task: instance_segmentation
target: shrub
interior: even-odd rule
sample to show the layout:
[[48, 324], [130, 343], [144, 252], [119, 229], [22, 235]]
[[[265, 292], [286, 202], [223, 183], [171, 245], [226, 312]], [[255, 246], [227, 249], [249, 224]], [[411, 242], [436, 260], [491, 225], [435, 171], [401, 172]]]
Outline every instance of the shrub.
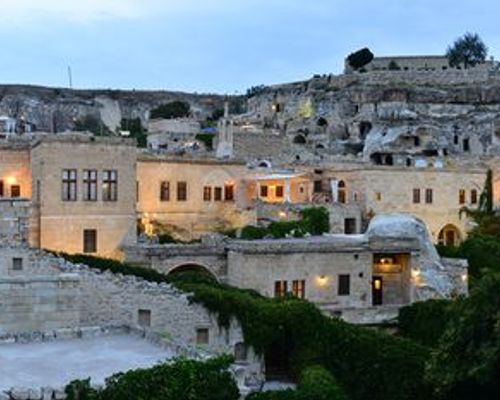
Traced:
[[258, 227], [249, 225], [243, 228], [241, 234], [241, 239], [250, 240], [255, 240], [264, 238], [268, 233], [267, 229], [262, 227]]
[[158, 234], [158, 243], [161, 244], [169, 244], [178, 243], [178, 241], [172, 236], [168, 233], [160, 233], [162, 234]]
[[434, 347], [438, 344], [440, 338], [448, 325], [449, 321], [457, 316], [455, 309], [456, 302], [449, 300], [430, 300], [423, 302], [418, 302], [408, 306], [402, 307], [399, 311], [399, 333], [405, 337], [413, 340], [423, 345]]
[[174, 101], [159, 106], [151, 111], [150, 116], [151, 119], [158, 118], [171, 119], [176, 118], [180, 118], [189, 116], [190, 112], [190, 107], [189, 103], [181, 101]]
[[133, 119], [121, 119], [121, 130], [130, 132], [130, 137], [135, 138], [137, 142], [138, 147], [144, 148], [147, 147], [147, 138], [146, 129], [142, 128], [142, 123], [140, 118]]
[[459, 317], [452, 320], [440, 340], [438, 348], [432, 353], [432, 357], [429, 363], [426, 376], [429, 382], [434, 386], [436, 395], [443, 399], [497, 399], [500, 392], [500, 311], [500, 274], [490, 274], [482, 279], [471, 292], [471, 296], [460, 304], [457, 310]]
[[195, 136], [195, 139], [203, 143], [204, 143], [206, 149], [210, 151], [213, 150], [213, 146], [214, 134], [204, 133], [200, 133]]
[[107, 127], [100, 118], [90, 114], [82, 117], [75, 121], [74, 126], [75, 131], [83, 132], [87, 131], [92, 133], [97, 136], [101, 136], [108, 135], [111, 133]]
[[372, 61], [374, 57], [373, 53], [367, 48], [362, 49], [350, 54], [347, 58], [347, 60], [349, 64], [352, 68], [356, 70], [361, 68], [363, 67]]
[[391, 70], [401, 70], [401, 68], [397, 63], [396, 61], [392, 60], [391, 60], [388, 65], [388, 69]]
[[235, 382], [228, 369], [232, 361], [231, 357], [222, 357], [203, 361], [179, 359], [172, 363], [162, 364], [146, 369], [138, 369], [122, 373], [115, 374], [106, 380], [106, 386], [103, 390], [97, 391], [91, 389], [88, 381], [75, 381], [66, 387], [66, 392], [74, 395], [69, 399], [92, 400], [122, 400], [137, 399], [160, 400], [238, 400], [240, 396]]
[[301, 221], [301, 227], [303, 231], [311, 234], [312, 235], [321, 235], [330, 231], [329, 214], [328, 210], [323, 207], [311, 207], [303, 210], [301, 213], [302, 220]]
[[251, 395], [246, 399], [251, 400], [347, 400], [346, 396], [329, 371], [320, 366], [313, 366], [305, 369], [301, 376], [296, 390], [291, 390], [273, 391], [257, 393]]

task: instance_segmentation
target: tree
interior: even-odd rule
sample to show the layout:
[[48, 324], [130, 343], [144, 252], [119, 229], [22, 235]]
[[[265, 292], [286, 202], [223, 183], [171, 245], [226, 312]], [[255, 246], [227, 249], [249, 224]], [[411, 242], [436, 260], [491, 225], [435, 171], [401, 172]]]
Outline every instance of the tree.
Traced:
[[451, 67], [459, 67], [463, 66], [466, 70], [469, 67], [473, 67], [485, 61], [488, 53], [488, 49], [478, 34], [473, 34], [468, 32], [462, 37], [457, 39], [452, 46], [448, 47], [446, 54]]
[[500, 274], [491, 274], [484, 278], [472, 292], [470, 298], [459, 304], [458, 313], [459, 317], [451, 320], [428, 364], [426, 377], [435, 389], [436, 398], [449, 399], [497, 399], [500, 392], [500, 316], [499, 310], [500, 304]]
[[190, 112], [190, 107], [189, 103], [181, 101], [174, 101], [159, 106], [151, 111], [151, 119], [158, 118], [171, 119], [176, 118], [180, 118], [189, 116]]
[[374, 55], [368, 48], [364, 48], [362, 49], [350, 54], [347, 58], [348, 64], [355, 70], [357, 70], [363, 67], [372, 61], [374, 57]]

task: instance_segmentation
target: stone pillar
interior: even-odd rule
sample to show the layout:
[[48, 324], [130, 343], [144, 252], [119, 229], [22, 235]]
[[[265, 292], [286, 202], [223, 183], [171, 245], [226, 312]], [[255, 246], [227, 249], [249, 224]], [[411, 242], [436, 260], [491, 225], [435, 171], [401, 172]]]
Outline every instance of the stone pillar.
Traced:
[[332, 195], [332, 202], [334, 203], [338, 202], [338, 180], [334, 179], [333, 178], [330, 182], [330, 184]]
[[285, 181], [285, 202], [289, 203], [290, 201], [291, 203], [290, 182], [290, 178], [286, 178]]

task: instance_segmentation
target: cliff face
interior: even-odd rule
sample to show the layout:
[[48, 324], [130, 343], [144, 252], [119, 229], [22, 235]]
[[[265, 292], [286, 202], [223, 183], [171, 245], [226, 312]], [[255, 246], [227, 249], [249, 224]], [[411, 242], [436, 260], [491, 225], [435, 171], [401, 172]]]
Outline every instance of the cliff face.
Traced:
[[223, 107], [224, 97], [216, 95], [201, 95], [178, 92], [160, 91], [87, 90], [77, 90], [16, 85], [0, 85], [0, 115], [31, 123], [37, 131], [58, 132], [74, 129], [75, 121], [91, 116], [101, 121], [109, 130], [114, 131], [120, 124], [122, 118], [130, 119], [140, 118], [144, 124], [149, 118], [149, 111], [162, 104], [178, 100], [188, 102], [195, 116], [202, 119], [217, 109]]
[[475, 155], [496, 154], [500, 153], [500, 71], [489, 69], [459, 71], [390, 71], [318, 77], [308, 81], [263, 88], [249, 99], [248, 112], [242, 119], [265, 127], [278, 129], [296, 143], [318, 153], [328, 154], [351, 155], [381, 164], [414, 164], [419, 158], [458, 155]]

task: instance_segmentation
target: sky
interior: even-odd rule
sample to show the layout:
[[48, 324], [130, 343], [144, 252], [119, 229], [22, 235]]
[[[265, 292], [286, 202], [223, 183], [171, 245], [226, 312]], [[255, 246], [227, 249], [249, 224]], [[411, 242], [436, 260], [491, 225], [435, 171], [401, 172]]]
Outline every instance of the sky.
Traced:
[[191, 92], [228, 94], [243, 93], [251, 86], [289, 82], [310, 78], [314, 74], [341, 73], [345, 56], [361, 47], [368, 47], [377, 55], [443, 54], [450, 43], [468, 31], [478, 33], [489, 48], [491, 55], [500, 60], [500, 32], [498, 0], [239, 0], [0, 0], [2, 15], [0, 26], [0, 40], [2, 52], [0, 59], [0, 83], [34, 84], [61, 87], [69, 86], [68, 69], [70, 65], [74, 88], [152, 89], [182, 90]]

